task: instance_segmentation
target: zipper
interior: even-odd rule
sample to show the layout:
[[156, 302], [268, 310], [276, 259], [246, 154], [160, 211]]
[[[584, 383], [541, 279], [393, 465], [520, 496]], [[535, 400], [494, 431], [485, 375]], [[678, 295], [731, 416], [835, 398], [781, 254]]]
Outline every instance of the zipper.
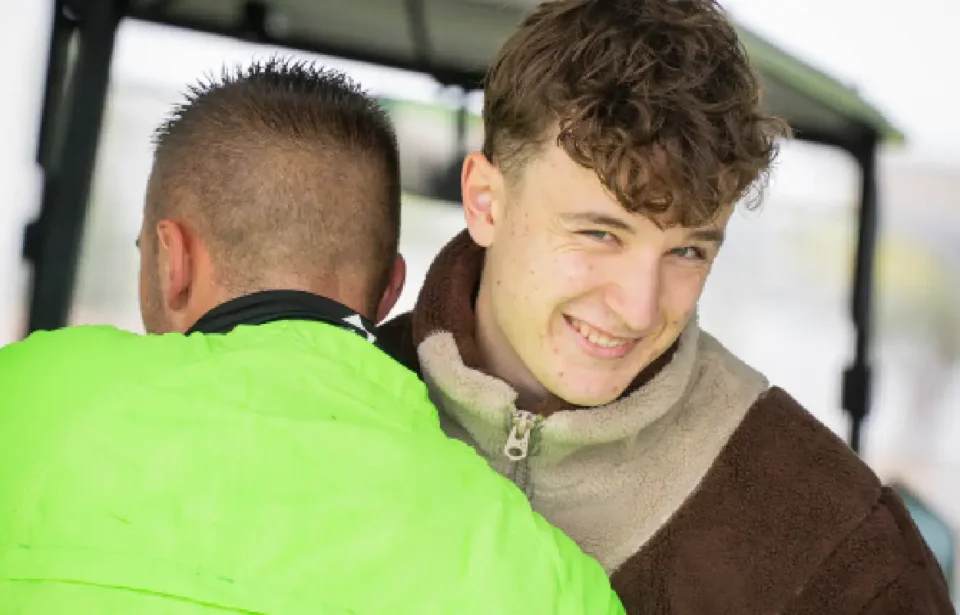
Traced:
[[528, 467], [532, 436], [544, 418], [527, 411], [515, 409], [512, 415], [510, 428], [503, 451], [505, 455], [513, 464], [512, 480], [526, 495], [530, 500], [533, 494], [528, 491]]
[[510, 461], [517, 462], [523, 461], [528, 457], [531, 435], [543, 418], [528, 411], [514, 410], [511, 422], [511, 426], [504, 449], [504, 453]]

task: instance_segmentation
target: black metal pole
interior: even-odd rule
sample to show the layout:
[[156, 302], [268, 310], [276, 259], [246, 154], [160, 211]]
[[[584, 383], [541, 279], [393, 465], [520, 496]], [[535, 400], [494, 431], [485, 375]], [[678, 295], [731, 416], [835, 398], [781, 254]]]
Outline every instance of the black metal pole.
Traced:
[[408, 26], [413, 47], [417, 60], [424, 66], [428, 68], [432, 65], [432, 44], [423, 0], [405, 0], [405, 6]]
[[874, 279], [874, 269], [879, 216], [877, 197], [877, 166], [876, 162], [878, 138], [874, 132], [866, 133], [851, 150], [861, 168], [861, 184], [859, 222], [851, 306], [853, 323], [855, 328], [855, 351], [852, 363], [845, 371], [842, 386], [842, 404], [851, 420], [850, 445], [854, 451], [861, 453], [863, 425], [870, 411], [872, 387], [872, 368], [871, 345]]
[[[116, 33], [126, 3], [121, 0], [66, 0], [57, 4], [57, 10], [69, 16], [77, 46], [74, 61], [67, 61], [55, 43], [51, 44], [50, 70], [60, 72], [48, 76], [47, 87], [54, 83], [70, 83], [65, 99], [57, 106], [58, 92], [47, 91], [44, 105], [57, 105], [43, 110], [43, 133], [40, 152], [44, 159], [45, 174], [40, 216], [27, 227], [24, 255], [34, 265], [27, 331], [58, 328], [66, 324], [71, 304], [92, 175], [94, 170]], [[53, 136], [58, 126], [63, 126], [62, 140]], [[58, 33], [55, 24], [53, 37], [63, 36], [62, 31]], [[54, 141], [59, 147], [50, 149]]]
[[37, 160], [42, 167], [49, 170], [60, 152], [57, 138], [62, 136], [62, 126], [57, 123], [62, 117], [60, 112], [62, 103], [68, 87], [68, 74], [70, 43], [77, 24], [66, 9], [64, 0], [56, 0], [52, 20], [52, 24], [41, 121], [38, 143]]

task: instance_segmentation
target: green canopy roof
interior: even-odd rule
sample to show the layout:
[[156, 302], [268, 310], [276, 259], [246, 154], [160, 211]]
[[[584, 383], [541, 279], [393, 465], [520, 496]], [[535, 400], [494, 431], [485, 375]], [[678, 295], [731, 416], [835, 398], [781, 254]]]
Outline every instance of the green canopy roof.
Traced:
[[[487, 63], [525, 13], [537, 4], [537, 0], [274, 0], [259, 2], [239, 0], [168, 0], [133, 2], [129, 13], [136, 18], [214, 33], [432, 74], [443, 83], [474, 87], [480, 84]], [[866, 131], [875, 132], [881, 141], [899, 143], [904, 136], [852, 89], [807, 65], [742, 27], [740, 31], [745, 45], [764, 82], [766, 103], [771, 111], [789, 121], [799, 132], [798, 137], [837, 143], [847, 142]]]

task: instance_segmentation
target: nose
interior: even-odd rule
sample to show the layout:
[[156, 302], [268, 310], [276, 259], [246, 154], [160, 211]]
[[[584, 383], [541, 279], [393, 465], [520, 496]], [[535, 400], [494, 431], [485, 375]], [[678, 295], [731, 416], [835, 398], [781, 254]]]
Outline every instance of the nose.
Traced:
[[606, 298], [608, 306], [631, 331], [638, 334], [651, 330], [657, 323], [660, 316], [660, 293], [661, 283], [658, 259], [651, 259], [642, 263], [634, 262], [629, 272], [618, 272], [607, 288]]

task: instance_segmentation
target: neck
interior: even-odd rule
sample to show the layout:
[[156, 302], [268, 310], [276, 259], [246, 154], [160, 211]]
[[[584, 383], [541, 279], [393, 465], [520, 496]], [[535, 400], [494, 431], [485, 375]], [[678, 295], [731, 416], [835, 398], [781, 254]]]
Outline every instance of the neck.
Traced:
[[218, 333], [226, 333], [241, 325], [259, 325], [284, 320], [304, 320], [325, 322], [352, 330], [371, 341], [375, 340], [373, 323], [350, 308], [333, 299], [305, 291], [287, 289], [259, 291], [244, 295], [225, 302], [205, 313], [187, 332]]
[[480, 354], [481, 370], [504, 381], [518, 393], [518, 406], [526, 408], [536, 408], [548, 397], [549, 393], [530, 372], [506, 339], [496, 321], [488, 294], [482, 278], [475, 306], [477, 344]]
[[358, 285], [350, 281], [336, 278], [325, 280], [305, 280], [297, 276], [286, 276], [279, 278], [272, 278], [267, 282], [247, 285], [231, 293], [223, 293], [222, 303], [260, 292], [277, 291], [295, 291], [332, 299], [345, 306], [367, 319], [374, 320], [375, 315], [369, 305], [369, 301], [361, 293], [357, 292]]

